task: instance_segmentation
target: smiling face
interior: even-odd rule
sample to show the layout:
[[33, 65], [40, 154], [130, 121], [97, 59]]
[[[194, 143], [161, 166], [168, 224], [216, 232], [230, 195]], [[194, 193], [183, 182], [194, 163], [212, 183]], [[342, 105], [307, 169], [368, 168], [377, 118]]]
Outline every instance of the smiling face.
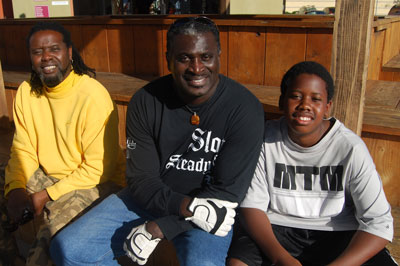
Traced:
[[302, 146], [307, 147], [311, 146], [317, 143], [327, 131], [331, 123], [323, 118], [328, 116], [332, 102], [327, 100], [328, 98], [325, 81], [318, 76], [313, 74], [300, 74], [294, 81], [291, 87], [287, 90], [283, 100], [283, 108], [288, 125], [288, 132], [291, 139], [296, 143]]
[[211, 32], [206, 32], [193, 35], [180, 34], [174, 37], [172, 49], [167, 59], [168, 63], [168, 67], [171, 72], [174, 79], [174, 86], [180, 98], [187, 104], [201, 104], [210, 98], [214, 93], [219, 81], [219, 68], [220, 62], [218, 46], [214, 36]]
[[50, 30], [37, 31], [32, 35], [29, 41], [29, 51], [33, 69], [38, 75], [43, 83], [48, 87], [54, 87], [63, 81], [69, 74], [71, 70], [72, 47], [67, 47], [63, 40], [62, 34], [56, 31]]

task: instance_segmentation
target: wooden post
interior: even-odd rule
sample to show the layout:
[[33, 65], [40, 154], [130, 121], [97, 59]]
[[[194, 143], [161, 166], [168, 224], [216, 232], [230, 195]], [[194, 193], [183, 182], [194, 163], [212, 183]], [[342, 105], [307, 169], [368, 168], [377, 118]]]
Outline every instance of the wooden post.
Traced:
[[1, 66], [1, 60], [0, 63], [0, 128], [9, 128], [10, 126], [10, 122], [8, 113], [6, 97], [5, 92], [5, 88], [4, 83], [3, 74]]
[[359, 135], [361, 134], [365, 91], [369, 58], [369, 51], [371, 30], [375, 0], [336, 0], [336, 9], [332, 50], [332, 55], [331, 72], [335, 82], [336, 87], [332, 114], [341, 121], [349, 128]]
[[230, 0], [220, 0], [220, 5], [219, 14], [223, 15], [225, 14], [229, 14], [226, 12], [229, 12], [229, 8]]

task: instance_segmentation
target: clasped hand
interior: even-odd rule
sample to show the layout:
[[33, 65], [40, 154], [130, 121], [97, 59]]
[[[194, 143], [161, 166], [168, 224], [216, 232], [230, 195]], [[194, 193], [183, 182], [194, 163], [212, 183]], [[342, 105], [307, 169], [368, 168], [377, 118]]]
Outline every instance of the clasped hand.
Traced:
[[223, 237], [227, 235], [231, 229], [234, 222], [234, 218], [236, 214], [235, 208], [238, 206], [238, 203], [221, 200], [213, 198], [194, 198], [188, 206], [188, 210], [192, 212], [193, 216], [184, 219], [192, 222], [205, 231], [215, 235]]
[[123, 248], [126, 252], [127, 256], [131, 258], [133, 262], [135, 262], [140, 265], [145, 265], [149, 257], [156, 247], [161, 240], [161, 238], [154, 238], [146, 229], [146, 223], [136, 227], [132, 229], [130, 233], [127, 237], [124, 243]]

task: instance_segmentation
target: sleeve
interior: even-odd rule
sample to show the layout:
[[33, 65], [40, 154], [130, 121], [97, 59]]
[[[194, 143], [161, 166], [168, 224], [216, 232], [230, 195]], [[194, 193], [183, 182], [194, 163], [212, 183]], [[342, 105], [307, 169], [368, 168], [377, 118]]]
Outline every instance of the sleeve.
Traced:
[[267, 211], [270, 199], [268, 191], [269, 191], [268, 186], [266, 165], [265, 144], [263, 144], [253, 178], [252, 179], [248, 190], [245, 197], [240, 206], [244, 208], [256, 208], [261, 210], [265, 212]]
[[15, 131], [11, 149], [10, 159], [6, 168], [5, 187], [5, 196], [12, 190], [18, 188], [26, 188], [26, 184], [28, 179], [39, 166], [36, 150], [36, 145], [37, 143], [35, 134], [28, 134], [28, 128], [25, 120], [23, 106], [24, 108], [23, 99], [24, 94], [23, 91], [26, 90], [27, 83], [25, 81], [19, 88], [16, 95], [13, 106], [13, 115], [15, 127]]
[[365, 144], [360, 140], [361, 143], [355, 147], [355, 149], [352, 160], [354, 165], [353, 172], [350, 182], [350, 191], [356, 210], [356, 218], [359, 224], [358, 230], [364, 231], [378, 236], [391, 241], [393, 237], [393, 219], [391, 215], [391, 208], [384, 193], [380, 177], [376, 170], [372, 159]]
[[163, 217], [169, 215], [174, 215], [179, 216], [179, 210], [180, 204], [185, 195], [173, 191], [170, 187], [163, 183], [160, 177], [161, 168], [160, 161], [152, 127], [155, 114], [153, 113], [156, 108], [154, 102], [146, 101], [145, 91], [143, 89], [133, 96], [128, 106], [126, 126], [127, 146], [127, 164], [126, 173], [127, 181], [131, 194], [138, 205], [150, 213], [153, 217]]
[[88, 104], [87, 111], [83, 112], [85, 116], [83, 125], [81, 139], [82, 161], [78, 168], [52, 186], [48, 187], [47, 191], [50, 197], [54, 200], [71, 191], [81, 189], [89, 189], [94, 187], [98, 184], [103, 182], [114, 174], [118, 159], [121, 159], [120, 154], [121, 152], [118, 137], [118, 117], [117, 112], [109, 95], [101, 94], [101, 101], [93, 100]]
[[197, 194], [197, 197], [204, 198], [215, 198], [240, 203], [243, 199], [251, 182], [260, 152], [264, 130], [264, 113], [260, 102], [253, 96], [255, 101], [243, 101], [243, 102], [228, 121], [228, 131], [226, 135], [225, 141], [217, 157], [211, 170], [211, 176], [213, 181]]

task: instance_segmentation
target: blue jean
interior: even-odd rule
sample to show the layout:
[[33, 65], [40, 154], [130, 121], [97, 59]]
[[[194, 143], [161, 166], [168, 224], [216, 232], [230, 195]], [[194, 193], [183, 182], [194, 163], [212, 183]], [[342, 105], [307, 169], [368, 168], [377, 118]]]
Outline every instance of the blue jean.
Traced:
[[[153, 217], [139, 208], [132, 202], [128, 189], [124, 189], [117, 194], [113, 194], [76, 221], [62, 230], [53, 238], [50, 248], [51, 257], [57, 266], [66, 265], [118, 265], [116, 258], [125, 255], [123, 248], [123, 242], [132, 229], [148, 220], [152, 220]], [[232, 231], [225, 237], [219, 237], [208, 233], [199, 229], [194, 229], [180, 234], [172, 240], [175, 247], [180, 265], [197, 266], [209, 266], [224, 265], [232, 236]]]

